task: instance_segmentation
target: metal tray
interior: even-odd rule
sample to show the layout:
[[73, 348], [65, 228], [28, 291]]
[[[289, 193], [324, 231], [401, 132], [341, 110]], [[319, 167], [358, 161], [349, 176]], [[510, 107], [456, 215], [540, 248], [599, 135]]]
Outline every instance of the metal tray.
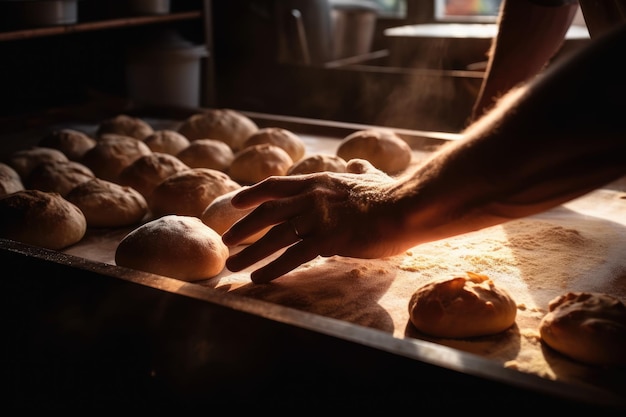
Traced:
[[[208, 410], [220, 404], [242, 409], [333, 410], [361, 411], [405, 409], [438, 410], [523, 410], [538, 412], [545, 407], [558, 406], [560, 411], [626, 411], [626, 396], [611, 391], [550, 380], [508, 368], [484, 357], [418, 338], [398, 338], [388, 332], [195, 284], [124, 268], [104, 262], [0, 239], [0, 259], [5, 287], [3, 326], [7, 330], [3, 355], [11, 407], [22, 409], [96, 409], [121, 406], [159, 411], [167, 407]], [[337, 138], [364, 126], [249, 113], [262, 126], [279, 125], [307, 133]], [[431, 132], [399, 131], [414, 148], [427, 150], [457, 137]]]

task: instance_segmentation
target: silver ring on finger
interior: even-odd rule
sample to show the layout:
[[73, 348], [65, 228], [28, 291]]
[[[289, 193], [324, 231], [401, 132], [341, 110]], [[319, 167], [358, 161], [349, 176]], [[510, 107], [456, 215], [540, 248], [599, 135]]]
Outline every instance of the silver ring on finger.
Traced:
[[303, 240], [304, 239], [304, 235], [298, 230], [298, 227], [296, 223], [298, 219], [299, 218], [293, 218], [289, 220], [289, 222], [295, 235], [296, 235], [299, 240]]

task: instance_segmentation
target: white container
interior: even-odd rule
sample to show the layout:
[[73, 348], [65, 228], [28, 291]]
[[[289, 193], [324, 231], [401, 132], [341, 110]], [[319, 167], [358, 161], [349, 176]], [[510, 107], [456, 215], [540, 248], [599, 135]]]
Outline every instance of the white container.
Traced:
[[195, 108], [201, 105], [201, 77], [202, 59], [208, 56], [207, 48], [203, 45], [194, 45], [176, 36], [169, 36], [166, 41], [161, 40], [152, 44], [131, 48], [128, 53], [126, 69], [126, 79], [129, 97], [138, 104], [147, 106]]

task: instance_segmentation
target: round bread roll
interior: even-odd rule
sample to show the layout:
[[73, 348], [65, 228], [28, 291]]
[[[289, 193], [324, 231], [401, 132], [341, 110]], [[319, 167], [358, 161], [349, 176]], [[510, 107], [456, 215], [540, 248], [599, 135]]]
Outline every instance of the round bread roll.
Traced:
[[34, 168], [41, 163], [45, 162], [60, 161], [67, 162], [69, 159], [64, 153], [57, 149], [37, 146], [34, 146], [29, 148], [16, 151], [11, 154], [7, 162], [18, 174], [22, 180], [23, 183]]
[[167, 215], [151, 221], [140, 226], [129, 233], [119, 243], [115, 253], [115, 261], [117, 265], [187, 281], [194, 281], [208, 279], [218, 274], [224, 269], [229, 250], [222, 241], [220, 235], [196, 217], [172, 215]]
[[24, 190], [24, 185], [19, 175], [10, 165], [0, 162], [0, 197], [19, 191]]
[[76, 186], [67, 194], [66, 199], [81, 209], [86, 219], [88, 227], [97, 228], [114, 228], [128, 226], [139, 223], [148, 213], [148, 206], [145, 198], [135, 189], [97, 178], [93, 178]]
[[75, 186], [96, 177], [95, 174], [86, 166], [78, 162], [69, 160], [71, 161], [60, 161], [44, 162], [33, 169], [26, 180], [26, 186], [31, 189], [36, 189], [49, 192], [54, 192], [58, 193], [62, 196], [66, 196]]
[[141, 156], [131, 164], [123, 169], [118, 178], [119, 185], [129, 186], [140, 192], [144, 197], [148, 198], [156, 186], [168, 177], [179, 172], [190, 169], [190, 167], [181, 161], [175, 156], [167, 153], [157, 152], [153, 152], [150, 154]]
[[158, 130], [148, 136], [143, 140], [153, 152], [160, 152], [175, 155], [190, 145], [190, 141], [186, 137], [176, 131], [164, 129], [166, 130]]
[[150, 148], [143, 142], [128, 136], [110, 134], [99, 138], [95, 146], [86, 152], [81, 162], [92, 170], [97, 177], [109, 181], [118, 182], [121, 171], [140, 157], [151, 153]]
[[608, 366], [626, 366], [626, 304], [611, 295], [600, 293], [576, 292], [569, 292], [551, 300], [549, 304], [549, 311], [541, 320], [539, 330], [543, 341], [554, 350], [568, 357], [586, 364]]
[[0, 199], [0, 236], [9, 239], [28, 244], [54, 250], [59, 250], [79, 242], [84, 236], [86, 232], [86, 219], [81, 210], [58, 194], [37, 190], [21, 190], [8, 195]]
[[39, 140], [39, 146], [57, 149], [64, 153], [71, 161], [80, 161], [86, 152], [96, 144], [96, 140], [85, 133], [74, 129], [64, 128], [66, 129], [57, 129], [50, 132]]
[[[227, 230], [236, 222], [254, 209], [254, 207], [246, 209], [239, 209], [234, 207], [231, 203], [232, 197], [238, 193], [241, 189], [236, 189], [217, 197], [209, 204], [200, 217], [203, 223], [210, 227], [221, 235]], [[271, 226], [255, 234], [248, 237], [242, 244], [250, 244], [261, 238], [271, 227]]]
[[240, 112], [230, 109], [210, 109], [201, 113], [195, 114], [183, 121], [178, 130], [183, 135], [191, 141], [199, 139], [213, 139], [223, 141], [235, 152], [242, 149], [244, 142], [250, 135], [258, 130], [256, 123]]
[[351, 159], [364, 159], [368, 161], [377, 168], [385, 173], [392, 174], [397, 173], [407, 168], [411, 161], [412, 157], [412, 152], [410, 146], [401, 138], [392, 131], [387, 129], [368, 129], [355, 132], [345, 137], [339, 144], [336, 154], [348, 162]]
[[248, 138], [244, 143], [243, 148], [260, 144], [272, 144], [280, 147], [286, 151], [294, 162], [301, 160], [304, 156], [307, 148], [301, 138], [294, 133], [284, 128], [272, 127], [266, 127], [258, 130], [248, 137]]
[[171, 214], [200, 217], [207, 206], [217, 197], [235, 189], [239, 189], [241, 185], [231, 179], [228, 175], [223, 172], [206, 168], [194, 168], [171, 175], [159, 184], [153, 191], [148, 200], [149, 207], [154, 217], [158, 217]]
[[189, 146], [177, 154], [178, 158], [192, 168], [207, 168], [222, 171], [227, 171], [234, 158], [234, 154], [231, 148], [225, 143], [221, 141], [212, 139], [198, 139], [191, 142]]
[[260, 144], [247, 147], [236, 153], [228, 171], [231, 178], [243, 184], [253, 184], [271, 176], [282, 176], [286, 175], [293, 162], [288, 153], [283, 149], [277, 146], [269, 144]]
[[337, 172], [341, 173], [346, 172], [346, 168], [347, 162], [342, 158], [336, 155], [328, 154], [315, 154], [304, 158], [292, 165], [288, 170], [287, 175], [295, 175], [319, 172]]
[[140, 118], [122, 114], [103, 120], [98, 126], [96, 132], [96, 137], [101, 137], [105, 134], [115, 134], [132, 137], [142, 141], [154, 132], [154, 129], [146, 122]]
[[428, 335], [444, 338], [467, 338], [491, 335], [505, 331], [515, 323], [517, 309], [516, 304], [509, 294], [505, 290], [496, 287], [492, 280], [484, 275], [468, 272], [468, 277], [456, 277], [449, 279], [432, 281], [419, 288], [412, 296], [409, 303], [409, 310], [410, 320], [417, 330]]

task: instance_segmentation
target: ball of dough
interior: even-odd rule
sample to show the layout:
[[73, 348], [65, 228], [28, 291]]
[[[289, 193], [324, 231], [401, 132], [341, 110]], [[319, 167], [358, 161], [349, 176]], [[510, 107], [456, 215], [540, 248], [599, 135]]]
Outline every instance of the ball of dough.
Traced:
[[98, 139], [97, 144], [85, 154], [81, 162], [92, 170], [97, 177], [108, 181], [119, 182], [119, 175], [123, 169], [131, 164], [140, 157], [151, 153], [150, 148], [143, 142], [128, 136], [109, 134]]
[[338, 156], [330, 154], [315, 154], [304, 158], [292, 165], [288, 170], [287, 175], [295, 175], [319, 172], [337, 172], [341, 173], [346, 172], [346, 168], [347, 162], [342, 158]]
[[38, 165], [44, 162], [60, 161], [67, 162], [69, 159], [64, 153], [57, 149], [37, 146], [34, 146], [29, 148], [16, 151], [11, 154], [7, 162], [19, 175], [23, 183], [34, 168]]
[[144, 197], [137, 191], [130, 187], [122, 186], [115, 183], [97, 178], [93, 178], [76, 186], [67, 194], [66, 199], [81, 209], [85, 216], [88, 227], [99, 228], [113, 228], [129, 226], [139, 223], [148, 213], [148, 206]]
[[173, 174], [189, 169], [191, 168], [181, 161], [175, 156], [167, 153], [157, 152], [152, 152], [151, 154], [145, 155], [140, 157], [128, 166], [123, 169], [118, 178], [119, 184], [131, 187], [140, 192], [147, 199], [157, 185]]
[[218, 274], [224, 269], [229, 250], [222, 241], [220, 235], [196, 217], [172, 215], [167, 215], [144, 224], [135, 229], [125, 236], [119, 243], [115, 253], [115, 261], [117, 265], [187, 281], [196, 281], [210, 278]]
[[28, 244], [55, 250], [62, 249], [78, 242], [84, 237], [87, 228], [85, 216], [79, 208], [56, 193], [50, 193], [38, 190], [23, 190], [15, 192], [0, 199], [0, 236], [9, 239]]
[[268, 128], [263, 128], [252, 134], [244, 143], [243, 148], [260, 144], [272, 144], [280, 147], [286, 151], [294, 162], [301, 160], [304, 156], [307, 148], [301, 138], [294, 133], [284, 128], [272, 127], [266, 127]]
[[154, 152], [160, 152], [175, 155], [190, 145], [190, 141], [186, 137], [176, 131], [164, 129], [166, 130], [159, 130], [146, 137], [143, 141]]
[[291, 158], [285, 150], [277, 146], [269, 144], [261, 144], [247, 147], [236, 153], [228, 171], [230, 176], [235, 180], [243, 184], [253, 184], [271, 176], [282, 176], [286, 175], [293, 162]]
[[96, 137], [101, 137], [105, 134], [116, 134], [124, 136], [129, 136], [139, 140], [143, 140], [154, 132], [154, 129], [146, 122], [140, 118], [122, 114], [103, 120], [98, 126], [96, 132]]
[[33, 169], [26, 180], [26, 186], [31, 189], [36, 189], [49, 192], [58, 192], [61, 196], [65, 196], [77, 185], [95, 178], [95, 174], [86, 166], [78, 162], [69, 160], [71, 161], [62, 161], [44, 162]]
[[187, 118], [179, 127], [178, 131], [191, 141], [199, 139], [213, 139], [225, 142], [235, 152], [241, 149], [245, 141], [250, 135], [258, 130], [256, 123], [243, 114], [235, 110], [229, 109], [210, 109], [201, 113], [195, 114]]
[[80, 161], [86, 152], [96, 144], [96, 140], [85, 133], [77, 130], [67, 128], [65, 129], [57, 129], [50, 132], [39, 140], [39, 146], [57, 149], [64, 153], [71, 161]]
[[[254, 206], [247, 209], [239, 209], [234, 207], [231, 203], [232, 197], [238, 193], [241, 189], [236, 189], [217, 197], [209, 204], [200, 217], [203, 222], [221, 235], [232, 226], [232, 225], [254, 209]], [[249, 237], [241, 243], [243, 244], [250, 244], [261, 238], [271, 227], [269, 227]]]
[[510, 295], [503, 289], [496, 287], [492, 280], [486, 276], [469, 272], [467, 277], [456, 277], [449, 279], [432, 281], [419, 288], [412, 296], [409, 303], [410, 320], [417, 330], [428, 335], [444, 338], [467, 338], [491, 335], [505, 331], [515, 323], [517, 309], [516, 304]]
[[0, 162], [0, 197], [19, 191], [24, 190], [24, 185], [18, 173], [9, 165]]
[[601, 293], [575, 292], [569, 292], [551, 300], [549, 304], [549, 311], [541, 320], [539, 330], [543, 341], [550, 347], [564, 355], [578, 361], [593, 365], [609, 365], [622, 366], [626, 365], [626, 305], [620, 300], [610, 295]]
[[172, 214], [200, 217], [202, 213], [211, 202], [217, 197], [235, 189], [240, 189], [240, 185], [223, 172], [206, 168], [193, 168], [172, 175], [159, 184], [153, 191], [148, 200], [149, 207], [154, 217]]
[[225, 143], [221, 141], [212, 139], [199, 139], [191, 142], [189, 146], [178, 153], [177, 157], [189, 166], [193, 168], [206, 168], [224, 171], [228, 169], [234, 158], [234, 154], [231, 148]]
[[392, 131], [387, 129], [367, 129], [355, 132], [345, 137], [339, 144], [336, 154], [348, 162], [351, 159], [364, 159], [368, 161], [377, 168], [385, 173], [392, 174], [400, 172], [408, 167], [412, 158], [412, 152], [410, 146], [401, 138]]

